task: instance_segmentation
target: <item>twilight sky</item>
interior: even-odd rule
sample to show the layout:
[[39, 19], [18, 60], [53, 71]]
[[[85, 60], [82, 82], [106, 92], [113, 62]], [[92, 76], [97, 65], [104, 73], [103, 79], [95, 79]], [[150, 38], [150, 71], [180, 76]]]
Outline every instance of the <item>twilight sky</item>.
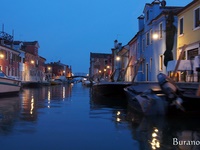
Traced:
[[[12, 35], [12, 30], [14, 30], [14, 40], [29, 41], [38, 41], [40, 46], [39, 51], [39, 55], [47, 59], [47, 62], [56, 62], [59, 60], [63, 63], [72, 66], [72, 72], [81, 72], [88, 73], [90, 52], [101, 53], [111, 53], [111, 49], [114, 45], [114, 40], [116, 39], [124, 45], [128, 43], [138, 30], [138, 23], [137, 17], [141, 15], [144, 9], [145, 3], [150, 3], [154, 0], [79, 0], [5, 0], [1, 2], [0, 26], [4, 25], [4, 31]], [[185, 6], [193, 0], [166, 0], [168, 6]]]

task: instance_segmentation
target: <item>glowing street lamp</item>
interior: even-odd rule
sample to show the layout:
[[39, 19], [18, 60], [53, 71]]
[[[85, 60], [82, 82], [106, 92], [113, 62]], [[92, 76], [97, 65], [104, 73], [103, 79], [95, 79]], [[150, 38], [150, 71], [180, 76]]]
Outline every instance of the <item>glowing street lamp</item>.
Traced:
[[3, 60], [4, 56], [3, 54], [2, 54], [0, 54], [0, 58], [2, 58]]
[[34, 60], [31, 60], [31, 64], [34, 64]]
[[120, 61], [120, 57], [118, 55], [116, 58], [117, 61]]
[[156, 40], [157, 40], [159, 36], [158, 33], [154, 33], [152, 36], [153, 39]]

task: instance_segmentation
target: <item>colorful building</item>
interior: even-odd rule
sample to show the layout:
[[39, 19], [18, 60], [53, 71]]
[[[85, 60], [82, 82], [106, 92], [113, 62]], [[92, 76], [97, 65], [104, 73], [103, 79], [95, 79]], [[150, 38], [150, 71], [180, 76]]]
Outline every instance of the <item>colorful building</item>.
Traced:
[[59, 61], [57, 62], [52, 62], [45, 64], [45, 74], [46, 74], [48, 78], [53, 78], [53, 79], [57, 78], [61, 76], [65, 76], [66, 78], [70, 78], [72, 75], [72, 70], [71, 66], [64, 64]]
[[0, 70], [2, 70], [6, 75], [11, 76], [18, 78], [19, 78], [19, 66], [20, 56], [19, 58], [20, 52], [15, 50], [13, 47], [13, 36], [10, 35], [3, 31], [1, 32], [0, 33]]
[[[177, 18], [176, 13], [183, 7], [170, 6], [166, 6], [166, 1], [161, 1], [155, 0], [151, 3], [146, 3], [142, 15], [138, 17], [139, 31], [134, 37], [134, 44], [129, 43], [131, 47], [130, 50], [131, 55], [137, 55], [132, 62], [132, 65], [136, 67], [135, 69], [137, 74], [135, 81], [157, 81], [157, 74], [161, 72], [167, 74], [166, 68], [168, 63], [168, 61], [172, 60], [176, 58], [176, 39]], [[139, 68], [140, 69], [136, 69], [138, 67], [136, 64], [140, 63]], [[128, 76], [132, 76], [129, 72]]]
[[[176, 59], [179, 59], [181, 53], [183, 50], [183, 53], [180, 59], [182, 59], [180, 63], [180, 65], [178, 69], [179, 73], [179, 81], [196, 81], [200, 79], [200, 77], [198, 77], [198, 73], [197, 71], [200, 66], [200, 1], [198, 0], [193, 0], [192, 2], [185, 6], [182, 10], [178, 12], [178, 26], [177, 47], [177, 55]], [[175, 62], [171, 62], [171, 65], [174, 66]], [[170, 67], [169, 70], [170, 72]]]
[[93, 78], [91, 79], [96, 80], [102, 78], [109, 79], [112, 71], [112, 65], [111, 58], [111, 54], [101, 53], [90, 53], [90, 63], [89, 74], [90, 78]]

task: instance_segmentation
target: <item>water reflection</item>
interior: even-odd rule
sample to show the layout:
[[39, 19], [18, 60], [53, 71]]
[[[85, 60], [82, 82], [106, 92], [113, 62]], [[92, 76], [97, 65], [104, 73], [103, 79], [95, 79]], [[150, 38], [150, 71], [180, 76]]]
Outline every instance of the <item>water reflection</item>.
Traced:
[[135, 113], [134, 111], [129, 108], [128, 107], [127, 116], [127, 120], [130, 123], [132, 130], [133, 139], [139, 141], [141, 150], [154, 150], [158, 149], [165, 150], [178, 150], [176, 149], [183, 150], [195, 150], [200, 149], [200, 143], [197, 145], [191, 145], [175, 142], [175, 140], [180, 141], [196, 141], [196, 142], [200, 141], [200, 125], [199, 121], [200, 117], [180, 117], [176, 116], [168, 118], [168, 117], [159, 116], [149, 117], [144, 117]]
[[[53, 86], [31, 89], [26, 88], [21, 92], [19, 96], [12, 97], [8, 97], [0, 98], [0, 133], [12, 132], [12, 128], [14, 125], [18, 126], [19, 124], [18, 131], [27, 130], [33, 130], [31, 129], [25, 129], [26, 127], [30, 127], [32, 126], [26, 122], [37, 122], [38, 116], [39, 110], [42, 109], [47, 108], [47, 109], [56, 107], [60, 107], [62, 104], [58, 102], [67, 100], [67, 98], [71, 96], [71, 88], [73, 88], [69, 85], [61, 85], [59, 86]], [[24, 129], [22, 129], [21, 125], [22, 125]]]
[[13, 97], [5, 98], [7, 97], [0, 98], [0, 134], [5, 134], [9, 133], [12, 129], [14, 125], [15, 121], [15, 119], [19, 118], [18, 117], [18, 114], [20, 110], [20, 98], [17, 96]]

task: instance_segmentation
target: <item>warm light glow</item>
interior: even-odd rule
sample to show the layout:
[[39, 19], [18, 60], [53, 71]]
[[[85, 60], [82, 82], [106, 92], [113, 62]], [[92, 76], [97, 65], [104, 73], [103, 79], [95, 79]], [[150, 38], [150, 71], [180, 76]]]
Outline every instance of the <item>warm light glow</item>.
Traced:
[[66, 90], [64, 86], [63, 89], [63, 101], [65, 97], [65, 92]]
[[63, 73], [65, 73], [65, 71], [63, 69]]
[[154, 33], [152, 36], [153, 39], [156, 40], [157, 40], [159, 36], [158, 37], [158, 33]]
[[152, 149], [156, 149], [155, 150], [160, 148], [159, 135], [159, 130], [156, 128], [155, 128], [153, 133], [152, 134], [152, 139], [150, 145], [151, 143]]
[[4, 55], [2, 54], [0, 54], [0, 58], [4, 58]]
[[31, 60], [31, 64], [34, 64], [34, 60]]
[[101, 73], [101, 70], [99, 70], [99, 73]]
[[120, 59], [119, 55], [118, 57], [117, 55], [116, 60], [119, 61]]
[[108, 70], [110, 67], [111, 66], [107, 66]]
[[104, 72], [106, 72], [106, 69], [104, 69]]
[[119, 111], [118, 110], [117, 115], [120, 115], [122, 113]]
[[117, 118], [116, 121], [119, 122], [122, 120], [119, 118]]
[[157, 137], [157, 134], [156, 133], [152, 133], [152, 137]]
[[48, 67], [48, 70], [51, 70], [51, 67]]
[[34, 97], [32, 95], [31, 100], [31, 105], [30, 114], [33, 114], [34, 106]]

